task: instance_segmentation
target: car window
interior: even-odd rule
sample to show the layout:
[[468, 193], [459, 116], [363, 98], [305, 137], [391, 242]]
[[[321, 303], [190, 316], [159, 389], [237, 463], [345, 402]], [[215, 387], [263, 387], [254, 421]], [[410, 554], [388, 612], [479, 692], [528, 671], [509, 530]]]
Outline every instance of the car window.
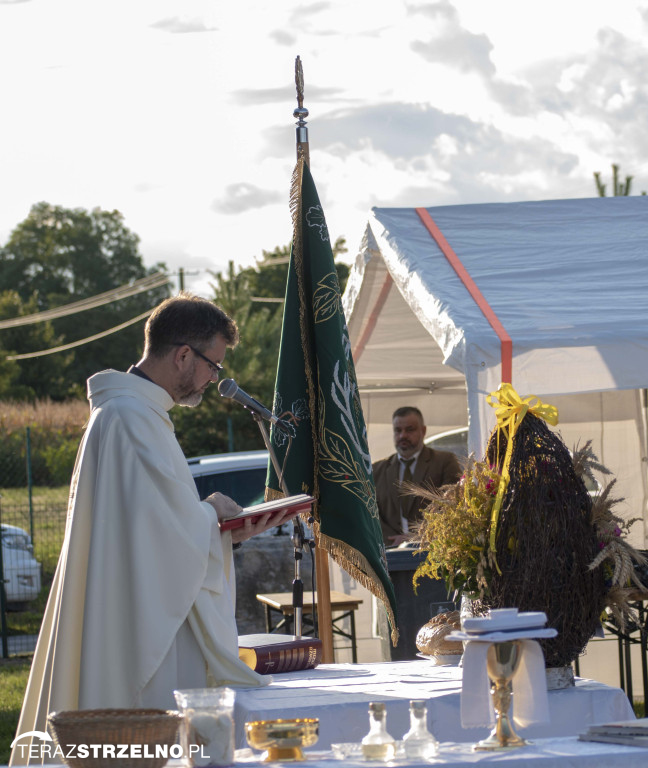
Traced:
[[26, 532], [19, 529], [11, 529], [3, 525], [1, 533], [2, 542], [4, 547], [17, 550], [32, 551], [32, 547], [30, 537]]
[[459, 430], [441, 434], [430, 437], [425, 440], [425, 444], [432, 449], [451, 452], [460, 457], [467, 457], [467, 442], [468, 432], [467, 429], [459, 431]]
[[220, 492], [230, 497], [243, 507], [262, 502], [264, 498], [266, 474], [266, 468], [256, 468], [230, 471], [194, 477], [200, 498], [203, 499], [215, 492]]

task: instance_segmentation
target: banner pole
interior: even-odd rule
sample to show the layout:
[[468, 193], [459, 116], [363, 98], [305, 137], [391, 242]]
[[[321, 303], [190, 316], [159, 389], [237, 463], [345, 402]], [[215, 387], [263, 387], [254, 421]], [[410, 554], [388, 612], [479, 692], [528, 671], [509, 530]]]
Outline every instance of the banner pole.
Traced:
[[330, 585], [328, 555], [327, 551], [316, 545], [315, 550], [316, 572], [317, 604], [319, 637], [322, 642], [322, 663], [334, 663], [334, 654], [332, 632], [332, 616], [330, 596]]
[[[333, 663], [334, 657], [332, 631], [332, 620], [328, 555], [327, 551], [318, 545], [316, 536], [315, 552], [318, 632], [322, 645], [322, 663]], [[305, 118], [310, 114], [304, 106], [304, 82], [302, 65], [299, 55], [295, 61], [295, 81], [298, 105], [292, 115], [297, 119], [296, 128], [296, 147], [297, 159], [303, 156], [305, 164], [309, 165], [309, 145], [308, 130]]]

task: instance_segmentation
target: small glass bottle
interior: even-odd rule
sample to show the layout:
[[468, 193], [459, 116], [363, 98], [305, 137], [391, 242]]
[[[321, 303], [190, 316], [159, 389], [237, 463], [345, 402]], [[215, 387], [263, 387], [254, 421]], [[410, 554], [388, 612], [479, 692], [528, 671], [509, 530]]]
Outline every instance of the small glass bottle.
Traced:
[[435, 756], [438, 751], [438, 742], [427, 727], [427, 709], [425, 700], [410, 700], [410, 728], [403, 738], [403, 745], [407, 759], [428, 759]]
[[384, 703], [380, 702], [371, 702], [369, 705], [369, 716], [370, 730], [362, 740], [361, 745], [363, 755], [366, 759], [384, 761], [388, 761], [394, 758], [396, 750], [395, 739], [386, 731], [386, 712]]

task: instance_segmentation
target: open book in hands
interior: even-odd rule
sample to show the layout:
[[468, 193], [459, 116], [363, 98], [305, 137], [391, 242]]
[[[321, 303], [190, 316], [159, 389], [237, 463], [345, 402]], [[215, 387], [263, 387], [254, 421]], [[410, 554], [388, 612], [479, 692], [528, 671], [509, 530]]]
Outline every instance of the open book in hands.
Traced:
[[251, 518], [253, 523], [257, 521], [260, 517], [268, 513], [277, 514], [285, 510], [289, 510], [290, 514], [289, 519], [301, 513], [306, 513], [311, 510], [314, 499], [312, 496], [305, 494], [299, 494], [258, 504], [244, 508], [237, 514], [231, 517], [225, 518], [219, 522], [221, 530], [228, 530], [243, 526], [245, 520]]

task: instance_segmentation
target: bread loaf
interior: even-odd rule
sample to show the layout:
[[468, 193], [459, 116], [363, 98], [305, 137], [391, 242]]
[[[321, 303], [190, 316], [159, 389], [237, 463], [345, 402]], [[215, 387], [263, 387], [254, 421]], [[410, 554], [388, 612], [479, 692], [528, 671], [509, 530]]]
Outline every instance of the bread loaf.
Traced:
[[416, 638], [416, 646], [420, 653], [430, 656], [453, 655], [461, 655], [464, 649], [461, 642], [446, 640], [447, 635], [456, 630], [461, 630], [460, 615], [458, 610], [439, 614], [425, 624], [419, 631]]

